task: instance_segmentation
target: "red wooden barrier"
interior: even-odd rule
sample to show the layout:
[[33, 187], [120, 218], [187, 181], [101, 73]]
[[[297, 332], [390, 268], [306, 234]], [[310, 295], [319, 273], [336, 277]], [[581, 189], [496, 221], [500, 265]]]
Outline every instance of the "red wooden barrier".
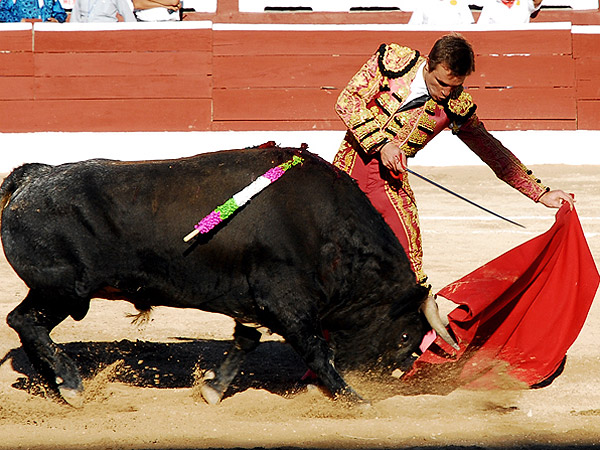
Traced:
[[0, 50], [2, 52], [33, 52], [33, 42], [32, 25], [28, 23], [19, 24], [3, 24], [3, 27], [1, 31]]
[[[157, 131], [210, 130], [212, 117], [212, 30], [200, 23], [189, 29], [111, 29], [100, 31], [84, 31], [62, 24], [36, 26], [34, 48], [27, 61], [21, 58], [15, 66], [21, 76], [0, 84], [0, 93], [14, 89], [13, 102], [0, 102], [3, 131]], [[11, 98], [7, 93], [3, 99]]]
[[596, 33], [585, 33], [587, 27], [578, 27], [574, 30], [573, 37], [573, 54], [575, 62], [576, 72], [577, 102], [578, 124], [578, 129], [600, 129], [600, 80], [599, 76], [600, 70], [600, 27], [592, 27]]
[[5, 101], [1, 104], [0, 116], [10, 118], [2, 127], [5, 132], [52, 131], [78, 132], [83, 131], [105, 132], [114, 131], [181, 131], [183, 122], [194, 130], [210, 130], [210, 123], [205, 112], [210, 110], [210, 99], [189, 100], [183, 99], [129, 99], [125, 100], [58, 100], [20, 101], [10, 102], [10, 108], [6, 108]]
[[9, 24], [6, 28], [0, 35], [0, 75], [1, 79], [0, 86], [0, 99], [2, 99], [2, 103], [9, 103], [15, 100], [33, 100], [33, 82], [31, 77], [33, 76], [33, 45], [32, 24]]
[[[0, 27], [0, 132], [55, 131], [164, 131], [212, 130], [340, 130], [344, 127], [333, 110], [341, 89], [382, 42], [397, 42], [426, 52], [443, 31], [409, 31], [404, 27], [391, 25], [386, 29], [363, 26], [360, 30], [341, 26], [281, 29], [233, 29], [227, 25], [208, 26], [192, 22], [179, 24], [188, 29], [125, 29], [117, 27], [102, 31], [83, 31], [64, 24], [36, 24], [34, 34], [30, 24]], [[476, 71], [465, 84], [478, 103], [478, 113], [490, 129], [600, 129], [600, 40], [597, 28], [556, 25], [547, 29], [528, 29], [509, 31], [479, 31], [472, 29], [462, 32], [473, 44], [476, 54]]]
[[[342, 129], [333, 108], [336, 98], [353, 75], [383, 42], [397, 42], [427, 52], [442, 32], [437, 31], [373, 30], [364, 29], [350, 30], [346, 27], [323, 27], [317, 30], [303, 31], [301, 26], [291, 30], [256, 29], [238, 30], [224, 28], [214, 30], [213, 88], [214, 122], [222, 128], [239, 126], [242, 121], [248, 126], [249, 121], [308, 121], [313, 120], [323, 126], [331, 123], [335, 129]], [[477, 56], [477, 70], [466, 82], [478, 103], [480, 117], [497, 129], [513, 129], [524, 124], [533, 129], [576, 129], [575, 65], [572, 55], [570, 26], [557, 29], [508, 31], [471, 31], [462, 33], [472, 42]]]
[[161, 52], [188, 51], [208, 53], [212, 53], [212, 32], [209, 25], [197, 24], [198, 28], [184, 27], [186, 28], [129, 29], [117, 27], [99, 31], [85, 31], [75, 27], [73, 31], [61, 31], [61, 27], [68, 25], [42, 24], [46, 26], [36, 25], [35, 44], [35, 51], [42, 53], [89, 52]]

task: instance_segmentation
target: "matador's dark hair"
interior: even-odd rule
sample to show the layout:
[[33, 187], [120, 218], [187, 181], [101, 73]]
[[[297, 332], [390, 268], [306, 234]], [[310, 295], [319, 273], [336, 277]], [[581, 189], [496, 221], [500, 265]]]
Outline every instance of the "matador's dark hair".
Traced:
[[462, 36], [456, 33], [453, 33], [442, 37], [436, 41], [429, 54], [429, 69], [433, 70], [437, 65], [442, 64], [447, 67], [454, 76], [469, 76], [475, 69], [474, 53], [471, 44]]

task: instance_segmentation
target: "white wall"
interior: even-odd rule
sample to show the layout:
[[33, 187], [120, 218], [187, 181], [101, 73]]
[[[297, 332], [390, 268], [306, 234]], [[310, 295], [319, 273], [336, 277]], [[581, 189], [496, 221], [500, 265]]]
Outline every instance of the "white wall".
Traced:
[[[295, 132], [253, 131], [249, 132], [182, 132], [148, 133], [139, 132], [119, 133], [67, 133], [63, 132], [41, 133], [0, 133], [0, 173], [5, 173], [24, 163], [33, 162], [56, 164], [94, 158], [104, 158], [126, 160], [161, 159], [176, 158], [212, 151], [243, 148], [258, 145], [271, 140], [282, 146], [297, 147], [306, 142], [310, 150], [331, 162], [345, 132], [339, 131], [301, 131]], [[546, 164], [600, 165], [600, 131], [501, 131], [493, 133], [527, 165]], [[477, 165], [482, 163], [465, 145], [449, 132], [445, 131], [437, 137], [409, 163], [413, 165], [439, 166], [460, 165]]]

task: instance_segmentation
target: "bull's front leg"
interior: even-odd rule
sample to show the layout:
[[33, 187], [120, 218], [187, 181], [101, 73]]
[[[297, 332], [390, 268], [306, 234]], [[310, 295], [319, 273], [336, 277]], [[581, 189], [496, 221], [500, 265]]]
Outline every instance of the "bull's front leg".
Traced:
[[248, 327], [236, 322], [234, 333], [234, 342], [227, 354], [225, 361], [216, 370], [208, 370], [204, 375], [201, 384], [200, 393], [205, 401], [209, 404], [218, 404], [221, 400], [227, 389], [235, 377], [239, 372], [240, 367], [247, 353], [257, 348], [261, 338], [261, 333], [254, 328]]
[[61, 322], [69, 315], [68, 311], [56, 306], [58, 301], [54, 299], [42, 298], [41, 293], [31, 290], [27, 296], [7, 317], [7, 324], [18, 333], [24, 350], [28, 357], [33, 367], [54, 394], [71, 404], [76, 405], [80, 403], [83, 386], [79, 372], [74, 361], [53, 342], [49, 335], [53, 328]]
[[[302, 358], [308, 367], [317, 375], [324, 386], [330, 393], [333, 398], [355, 404], [363, 404], [367, 403], [344, 379], [334, 366], [334, 353], [322, 334], [316, 305], [318, 301], [310, 290], [305, 288], [306, 284], [306, 274], [298, 271], [295, 267], [282, 265], [275, 262], [270, 266], [263, 263], [256, 268], [249, 279], [250, 285], [259, 310], [263, 310], [265, 324], [284, 338]], [[272, 274], [279, 274], [275, 279]]]
[[334, 399], [343, 401], [353, 404], [362, 404], [367, 403], [344, 379], [334, 366], [334, 354], [326, 340], [310, 326], [298, 328], [296, 332], [289, 333], [285, 338], [287, 342], [297, 351], [311, 370], [318, 376], [320, 380], [330, 393]]

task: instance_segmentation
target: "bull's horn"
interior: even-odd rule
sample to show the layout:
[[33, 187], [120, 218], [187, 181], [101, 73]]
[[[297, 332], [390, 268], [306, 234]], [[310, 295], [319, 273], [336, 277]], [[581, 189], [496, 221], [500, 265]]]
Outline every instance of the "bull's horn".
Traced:
[[443, 340], [456, 350], [461, 349], [450, 335], [444, 325], [440, 316], [438, 307], [434, 297], [430, 294], [423, 304], [421, 308], [429, 324]]

